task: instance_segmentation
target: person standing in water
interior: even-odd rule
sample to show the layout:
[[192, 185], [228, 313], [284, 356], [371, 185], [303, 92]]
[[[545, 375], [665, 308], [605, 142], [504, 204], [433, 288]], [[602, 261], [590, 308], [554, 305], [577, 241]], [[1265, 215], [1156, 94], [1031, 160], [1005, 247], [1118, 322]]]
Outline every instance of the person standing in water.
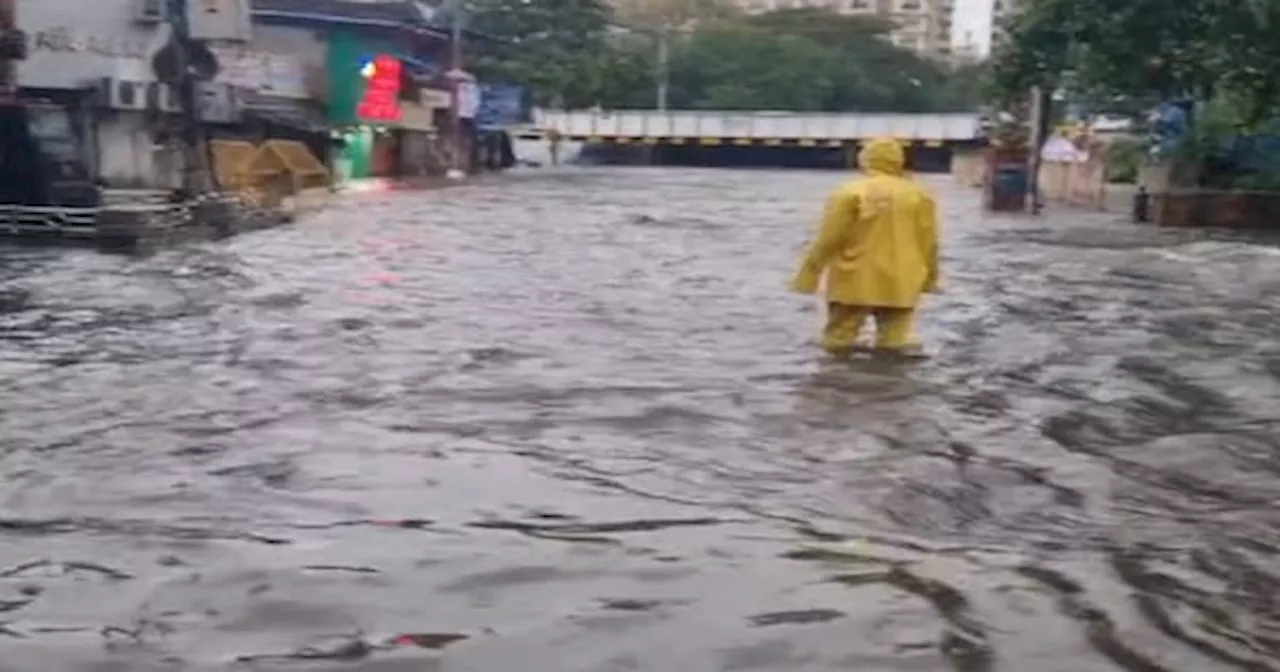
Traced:
[[547, 131], [546, 136], [549, 154], [552, 166], [558, 166], [560, 163], [560, 150], [562, 139], [562, 134], [556, 128], [552, 128]]
[[876, 139], [864, 144], [857, 158], [864, 175], [840, 186], [829, 196], [817, 238], [810, 244], [791, 286], [794, 292], [810, 295], [817, 293], [824, 274], [826, 278], [827, 321], [822, 334], [822, 348], [835, 355], [847, 355], [855, 350], [864, 323], [874, 318], [876, 330], [874, 353], [922, 357], [924, 352], [915, 334], [914, 320], [922, 295], [938, 291], [939, 274], [938, 223], [936, 200], [925, 187], [904, 174], [905, 156], [901, 143], [892, 139]]

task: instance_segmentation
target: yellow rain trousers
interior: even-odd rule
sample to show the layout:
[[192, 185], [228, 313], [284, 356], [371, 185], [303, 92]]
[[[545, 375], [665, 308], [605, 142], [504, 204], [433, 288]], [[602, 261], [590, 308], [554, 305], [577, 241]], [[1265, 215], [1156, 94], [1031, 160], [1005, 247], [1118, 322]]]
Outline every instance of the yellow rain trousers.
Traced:
[[825, 275], [828, 320], [821, 345], [837, 355], [854, 349], [867, 318], [876, 320], [876, 350], [906, 352], [919, 349], [914, 330], [914, 316], [922, 295], [938, 290], [938, 227], [936, 202], [930, 193], [917, 182], [904, 175], [905, 157], [902, 146], [894, 139], [876, 139], [865, 144], [857, 157], [864, 175], [839, 187], [829, 196], [818, 235], [810, 245], [792, 284], [793, 291], [804, 294], [816, 294]]

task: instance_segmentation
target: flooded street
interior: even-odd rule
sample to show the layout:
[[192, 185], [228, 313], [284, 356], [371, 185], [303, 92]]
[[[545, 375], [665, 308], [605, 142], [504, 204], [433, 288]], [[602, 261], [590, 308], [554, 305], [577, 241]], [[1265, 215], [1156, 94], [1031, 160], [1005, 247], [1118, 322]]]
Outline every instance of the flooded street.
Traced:
[[1280, 253], [1264, 241], [1119, 224], [1116, 217], [1062, 212], [1037, 219], [983, 216], [975, 192], [933, 179], [945, 212], [944, 293], [927, 304], [920, 326], [935, 359], [912, 365], [825, 362], [815, 344], [821, 316], [815, 300], [786, 293], [787, 283], [837, 173], [602, 168], [528, 171], [446, 191], [350, 194], [334, 209], [294, 226], [130, 260], [85, 251], [5, 249], [0, 260], [0, 671], [319, 670], [482, 672], [762, 671], [1199, 672], [1280, 670]]

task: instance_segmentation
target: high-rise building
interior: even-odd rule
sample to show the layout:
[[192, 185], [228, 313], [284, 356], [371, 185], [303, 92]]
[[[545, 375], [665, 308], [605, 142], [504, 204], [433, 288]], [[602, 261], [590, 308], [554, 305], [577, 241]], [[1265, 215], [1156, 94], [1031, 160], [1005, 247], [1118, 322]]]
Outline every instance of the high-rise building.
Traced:
[[969, 64], [980, 62], [985, 56], [982, 46], [976, 39], [973, 31], [966, 31], [957, 35], [957, 30], [953, 26], [952, 51], [952, 62], [958, 65]]
[[1016, 13], [1020, 4], [1018, 0], [993, 0], [991, 27], [991, 43], [994, 48], [1002, 42], [1006, 35], [1007, 24]]
[[879, 16], [893, 21], [898, 27], [889, 36], [895, 45], [909, 49], [923, 56], [945, 59], [949, 57], [951, 49], [950, 35], [954, 8], [954, 0], [845, 0], [841, 6], [833, 7], [840, 13]]
[[759, 13], [789, 9], [820, 8], [846, 15], [864, 15], [881, 17], [894, 22], [897, 26], [890, 35], [890, 39], [894, 44], [911, 50], [923, 56], [949, 60], [951, 52], [951, 31], [955, 0], [731, 0], [738, 8], [749, 13]]

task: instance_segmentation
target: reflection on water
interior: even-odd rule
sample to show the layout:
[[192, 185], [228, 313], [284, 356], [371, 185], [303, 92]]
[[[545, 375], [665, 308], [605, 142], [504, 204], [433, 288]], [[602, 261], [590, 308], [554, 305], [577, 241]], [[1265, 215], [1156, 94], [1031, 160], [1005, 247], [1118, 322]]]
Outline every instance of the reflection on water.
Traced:
[[786, 279], [836, 173], [600, 169], [532, 172], [443, 192], [354, 195], [339, 208], [296, 226], [135, 260], [64, 251], [6, 251], [0, 273], [0, 639], [6, 665], [55, 670], [742, 670], [1185, 671], [1280, 670], [1280, 507], [1280, 345], [1276, 345], [1280, 258], [1267, 241], [1135, 227], [1099, 215], [1057, 214], [1034, 220], [982, 216], [975, 194], [938, 183], [947, 212], [947, 291], [932, 302], [922, 327], [937, 356], [925, 363], [824, 362], [812, 344], [820, 316], [811, 302], [784, 293]]

